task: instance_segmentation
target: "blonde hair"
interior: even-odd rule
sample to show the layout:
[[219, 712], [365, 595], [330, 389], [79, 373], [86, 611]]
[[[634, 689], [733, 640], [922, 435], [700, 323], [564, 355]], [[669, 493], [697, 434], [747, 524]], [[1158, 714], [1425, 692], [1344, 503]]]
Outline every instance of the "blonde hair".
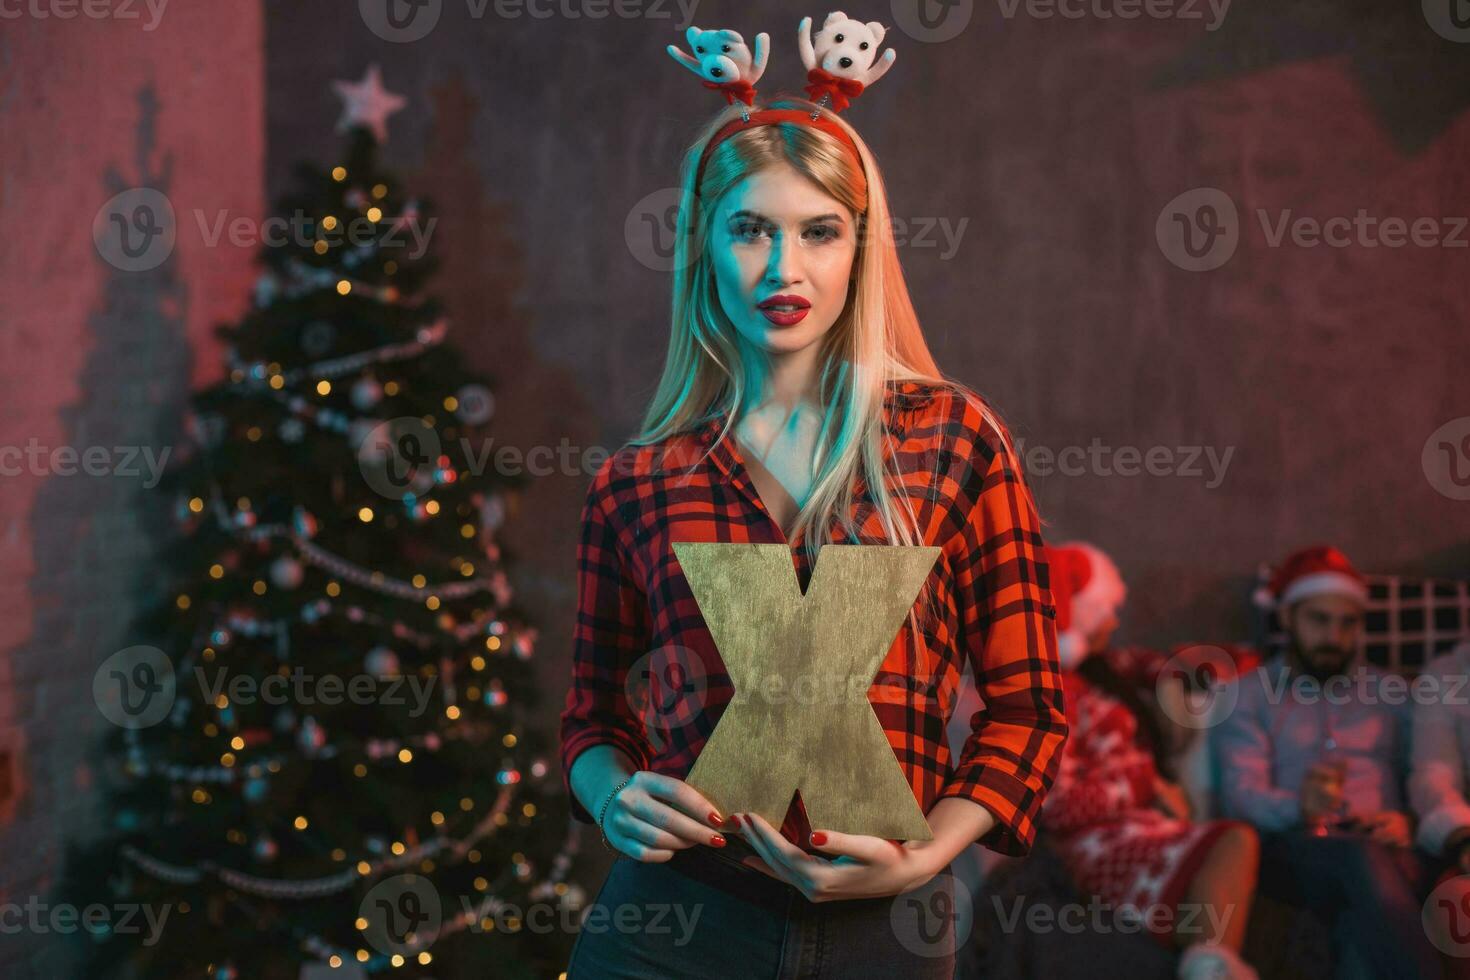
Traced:
[[813, 563], [834, 519], [839, 517], [850, 540], [859, 539], [851, 520], [853, 479], [861, 472], [888, 543], [912, 546], [924, 544], [909, 497], [889, 494], [882, 447], [884, 397], [888, 383], [905, 380], [945, 386], [969, 399], [1000, 436], [1030, 507], [1035, 508], [1006, 425], [983, 398], [940, 373], [921, 332], [892, 239], [889, 207], [878, 165], [861, 137], [842, 117], [803, 98], [781, 97], [766, 106], [819, 111], [848, 133], [861, 158], [862, 170], [853, 168], [850, 152], [832, 135], [814, 126], [785, 122], [754, 126], [725, 138], [711, 153], [695, 187], [699, 161], [708, 141], [727, 123], [739, 116], [740, 104], [728, 106], [710, 119], [684, 153], [675, 239], [670, 341], [662, 375], [632, 445], [648, 445], [690, 430], [725, 412], [729, 421], [717, 439], [727, 438], [759, 377], [742, 361], [738, 335], [720, 305], [707, 243], [707, 221], [724, 194], [751, 174], [785, 162], [850, 209], [858, 221], [854, 276], [847, 305], [822, 340], [819, 397], [824, 412], [814, 457], [812, 490], [797, 515], [792, 534], [801, 533]]

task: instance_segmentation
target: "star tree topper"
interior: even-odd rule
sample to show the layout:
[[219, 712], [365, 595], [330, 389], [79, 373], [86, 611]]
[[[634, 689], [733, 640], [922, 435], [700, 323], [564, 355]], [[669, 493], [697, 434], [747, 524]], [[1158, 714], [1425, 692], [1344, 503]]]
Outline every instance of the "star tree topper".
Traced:
[[385, 143], [387, 138], [386, 124], [388, 116], [407, 105], [407, 99], [383, 88], [378, 64], [373, 64], [368, 69], [362, 80], [356, 83], [339, 80], [332, 83], [335, 90], [344, 102], [344, 112], [337, 124], [337, 132], [344, 132], [353, 125], [361, 125], [371, 130], [379, 143]]
[[812, 826], [895, 839], [932, 840], [931, 830], [869, 700], [867, 691], [939, 554], [937, 546], [823, 545], [805, 595], [801, 591], [786, 544], [673, 543], [674, 552], [736, 689], [686, 779], [722, 812], [752, 811], [779, 827], [798, 789]]

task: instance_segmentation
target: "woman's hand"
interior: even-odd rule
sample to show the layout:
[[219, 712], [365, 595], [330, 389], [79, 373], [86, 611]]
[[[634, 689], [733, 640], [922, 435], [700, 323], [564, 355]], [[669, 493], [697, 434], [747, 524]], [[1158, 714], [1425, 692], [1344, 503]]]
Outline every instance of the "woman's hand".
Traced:
[[742, 862], [798, 889], [810, 902], [890, 896], [911, 890], [929, 881], [949, 862], [934, 841], [906, 841], [901, 843], [873, 836], [813, 831], [813, 844], [827, 854], [837, 855], [833, 860], [811, 855], [791, 843], [758, 814], [736, 813], [729, 822], [743, 834], [760, 857], [745, 858]]
[[641, 862], [660, 863], [670, 860], [676, 851], [700, 844], [722, 848], [726, 842], [723, 836], [710, 830], [711, 826], [720, 827], [723, 821], [717, 811], [699, 792], [682, 780], [640, 769], [609, 803], [603, 823], [603, 831], [609, 842], [621, 852]]

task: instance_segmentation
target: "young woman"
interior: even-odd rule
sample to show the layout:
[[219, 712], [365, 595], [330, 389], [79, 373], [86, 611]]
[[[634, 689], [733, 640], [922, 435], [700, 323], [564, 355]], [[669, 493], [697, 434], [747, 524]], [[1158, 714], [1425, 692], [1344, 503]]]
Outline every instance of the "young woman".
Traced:
[[1161, 726], [1136, 692], [1139, 681], [1156, 675], [1163, 656], [1109, 646], [1126, 589], [1114, 563], [1096, 547], [1077, 541], [1045, 549], [1058, 613], [1059, 643], [1069, 729], [1060, 772], [1041, 819], [1080, 890], [1104, 899], [1113, 915], [1137, 912], [1144, 926], [1163, 944], [1186, 947], [1179, 963], [1179, 978], [1254, 980], [1256, 972], [1239, 958], [1256, 881], [1259, 847], [1255, 830], [1241, 821], [1192, 822], [1185, 790], [1165, 776], [1170, 772]]
[[[737, 104], [716, 115], [690, 147], [682, 168], [670, 341], [664, 371], [640, 432], [599, 470], [583, 508], [573, 675], [561, 723], [561, 756], [575, 817], [598, 825], [619, 855], [594, 904], [571, 957], [570, 977], [737, 977], [894, 975], [949, 978], [954, 965], [954, 907], [949, 862], [973, 841], [1014, 855], [1027, 852], [1066, 734], [1039, 520], [1005, 426], [978, 395], [941, 376], [925, 344], [902, 277], [878, 165], [856, 132], [838, 116], [803, 99], [776, 100], [716, 144], [701, 166], [705, 147], [744, 107]], [[810, 827], [799, 796], [779, 829], [755, 814], [721, 813], [683, 779], [735, 692], [671, 547], [690, 540], [787, 544], [804, 591], [823, 542], [942, 547], [934, 568], [867, 695], [933, 833], [932, 841], [895, 841]], [[698, 703], [639, 711], [628, 700], [654, 654], [672, 656]], [[965, 662], [971, 663], [985, 702], [959, 760], [949, 757], [944, 726]], [[650, 906], [671, 904], [675, 913], [655, 930]], [[923, 887], [932, 903], [894, 897]]]

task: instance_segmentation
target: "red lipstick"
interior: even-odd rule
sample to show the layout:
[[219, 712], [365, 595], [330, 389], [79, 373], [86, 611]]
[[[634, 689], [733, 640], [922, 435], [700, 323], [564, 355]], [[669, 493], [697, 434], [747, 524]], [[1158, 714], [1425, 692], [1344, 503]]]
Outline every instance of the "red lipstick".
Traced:
[[777, 294], [762, 300], [757, 306], [770, 322], [779, 326], [790, 326], [799, 322], [808, 314], [811, 303], [803, 297], [793, 294]]

